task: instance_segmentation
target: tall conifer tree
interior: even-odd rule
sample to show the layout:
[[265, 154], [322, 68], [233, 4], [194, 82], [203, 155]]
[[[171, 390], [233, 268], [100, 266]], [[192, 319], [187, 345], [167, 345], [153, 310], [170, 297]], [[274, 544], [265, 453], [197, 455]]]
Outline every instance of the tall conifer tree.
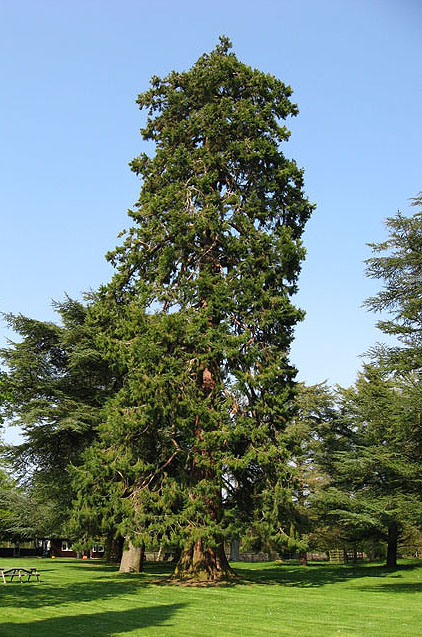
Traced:
[[281, 540], [287, 537], [281, 519], [293, 482], [287, 465], [288, 449], [282, 435], [291, 415], [295, 373], [288, 357], [294, 327], [304, 314], [292, 304], [304, 252], [300, 237], [313, 208], [303, 194], [303, 171], [282, 153], [280, 145], [290, 137], [283, 120], [299, 112], [290, 99], [292, 90], [276, 78], [242, 64], [231, 51], [231, 42], [223, 36], [214, 51], [201, 57], [190, 70], [152, 78], [151, 88], [139, 96], [137, 104], [149, 114], [141, 136], [156, 145], [155, 156], [139, 155], [130, 166], [143, 181], [139, 201], [129, 214], [133, 225], [125, 235], [124, 243], [108, 256], [117, 270], [111, 284], [101, 289], [91, 315], [100, 331], [103, 350], [127, 372], [125, 386], [108, 407], [108, 417], [102, 428], [102, 448], [114, 472], [113, 497], [118, 497], [123, 511], [121, 530], [135, 544], [155, 537], [167, 542], [179, 542], [184, 549], [175, 572], [178, 578], [215, 579], [232, 575], [222, 547], [226, 525], [223, 513], [223, 496], [235, 485], [248, 484], [251, 495], [253, 525]]

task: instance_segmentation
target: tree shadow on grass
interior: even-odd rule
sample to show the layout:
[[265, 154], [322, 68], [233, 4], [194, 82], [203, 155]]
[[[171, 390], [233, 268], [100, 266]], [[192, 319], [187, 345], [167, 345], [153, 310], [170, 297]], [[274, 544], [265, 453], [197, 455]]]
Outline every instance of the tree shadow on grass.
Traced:
[[56, 606], [66, 604], [90, 602], [97, 600], [113, 599], [119, 596], [137, 594], [139, 590], [151, 584], [151, 580], [142, 580], [138, 577], [133, 578], [129, 576], [112, 580], [105, 577], [100, 580], [77, 582], [64, 582], [60, 584], [55, 581], [50, 583], [45, 581], [24, 583], [14, 582], [0, 586], [0, 607], [10, 606], [30, 608], [39, 608], [45, 606]]
[[214, 582], [196, 582], [192, 580], [185, 581], [171, 580], [171, 570], [163, 565], [160, 570], [151, 565], [148, 573], [144, 573], [145, 581], [157, 586], [188, 587], [202, 588], [211, 587], [228, 588], [250, 585], [283, 586], [302, 588], [315, 588], [337, 583], [364, 578], [383, 578], [400, 577], [399, 573], [401, 569], [410, 570], [419, 566], [415, 564], [391, 570], [379, 565], [341, 565], [319, 564], [303, 566], [271, 562], [253, 566], [243, 562], [232, 564], [237, 577], [231, 580]]
[[398, 593], [396, 594], [405, 593], [405, 594], [412, 593], [422, 593], [422, 583], [413, 582], [406, 582], [402, 583], [388, 583], [378, 584], [375, 586], [359, 587], [359, 590], [366, 592], [373, 593]]
[[[80, 561], [74, 560], [75, 561], [66, 563], [66, 568], [81, 570], [87, 570], [88, 569], [99, 573], [103, 572], [104, 573], [119, 575], [119, 564], [111, 564], [103, 562]], [[144, 566], [144, 570], [140, 575], [153, 573], [158, 576], [162, 575], [167, 576], [171, 575], [175, 568], [175, 564], [170, 562], [146, 562]]]
[[[60, 571], [56, 569], [42, 569], [47, 575], [38, 582], [23, 583], [15, 582], [0, 587], [0, 606], [35, 608], [73, 603], [94, 602], [98, 600], [114, 599], [119, 596], [136, 595], [142, 590], [149, 586], [174, 587], [180, 586], [209, 587], [218, 586], [223, 588], [256, 585], [264, 585], [303, 588], [317, 588], [342, 582], [369, 578], [373, 581], [366, 584], [362, 581], [362, 590], [375, 591], [393, 591], [395, 586], [397, 592], [405, 591], [406, 584], [411, 591], [419, 591], [418, 584], [404, 583], [397, 581], [401, 576], [401, 572], [420, 567], [420, 563], [412, 563], [400, 566], [396, 569], [388, 569], [380, 564], [350, 565], [314, 564], [307, 567], [274, 562], [257, 564], [237, 563], [233, 565], [238, 577], [225, 582], [211, 583], [179, 582], [169, 579], [174, 569], [174, 564], [152, 562], [146, 564], [145, 572], [138, 574], [118, 574], [117, 566], [100, 563], [74, 562], [66, 563], [65, 569], [78, 569], [85, 572], [90, 571], [90, 577], [76, 578], [80, 581], [69, 581], [69, 578], [61, 579]], [[48, 570], [56, 570], [53, 576]], [[380, 581], [374, 583], [373, 578]]]
[[216, 583], [172, 580], [173, 565], [164, 563], [150, 563], [146, 565], [145, 573], [141, 575], [146, 578], [145, 582], [159, 586], [226, 587], [233, 587], [256, 584], [261, 585], [284, 586], [303, 588], [313, 588], [363, 578], [387, 578], [401, 577], [400, 572], [422, 567], [422, 563], [412, 563], [399, 566], [393, 569], [387, 568], [381, 564], [339, 565], [324, 563], [312, 564], [304, 566], [271, 562], [254, 565], [243, 562], [232, 564], [237, 577], [235, 579]]
[[[91, 582], [77, 583], [71, 583], [64, 591], [64, 597], [68, 596], [78, 602], [80, 597], [88, 595], [88, 600], [103, 596], [101, 592], [105, 587], [107, 591], [106, 596], [114, 597], [119, 594], [123, 595], [139, 587], [145, 587], [150, 585], [176, 587], [235, 587], [255, 584], [297, 587], [305, 588], [322, 586], [360, 577], [367, 577], [371, 568], [365, 567], [322, 564], [306, 567], [295, 565], [272, 562], [253, 566], [246, 563], [237, 563], [233, 566], [238, 577], [232, 580], [216, 582], [177, 581], [170, 579], [174, 569], [174, 564], [158, 562], [151, 562], [145, 564], [145, 572], [138, 574], [119, 574], [116, 567], [103, 564], [72, 563], [65, 567], [95, 571], [95, 580]], [[385, 570], [378, 565], [375, 569], [380, 577], [385, 575]], [[59, 592], [58, 597], [61, 601], [62, 596]], [[114, 575], [112, 580], [109, 575]]]
[[[236, 565], [235, 570], [241, 579], [241, 583], [285, 586], [301, 588], [313, 588], [361, 578], [373, 577], [380, 578], [391, 577], [393, 572], [397, 572], [379, 565], [355, 566], [322, 564], [305, 566], [279, 565], [272, 563], [262, 568], [249, 568], [242, 565]], [[404, 568], [410, 570], [418, 565], [410, 565]]]
[[64, 560], [56, 561], [56, 563], [65, 564], [67, 568], [80, 569], [84, 569], [91, 568], [94, 570], [108, 572], [117, 572], [119, 569], [119, 563], [113, 564], [109, 563], [99, 560], [83, 560], [75, 558], [75, 559]]
[[376, 582], [377, 583], [370, 582], [366, 585], [355, 587], [355, 589], [370, 593], [395, 593], [399, 594], [418, 593], [422, 593], [422, 582], [418, 582], [400, 581], [401, 575], [399, 574], [390, 574], [387, 580]]
[[0, 625], [1, 637], [26, 637], [31, 634], [40, 637], [63, 636], [70, 637], [74, 635], [88, 635], [92, 637], [107, 637], [149, 627], [170, 626], [169, 619], [180, 609], [187, 604], [168, 604], [138, 608], [122, 611], [108, 611], [91, 614], [71, 615], [19, 623], [6, 622]]

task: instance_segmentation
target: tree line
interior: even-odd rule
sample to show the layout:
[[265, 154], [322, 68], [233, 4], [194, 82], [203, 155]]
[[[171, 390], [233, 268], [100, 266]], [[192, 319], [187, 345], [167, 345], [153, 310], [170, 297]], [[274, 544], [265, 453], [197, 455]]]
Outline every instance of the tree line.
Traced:
[[422, 225], [419, 212], [410, 217], [399, 214], [387, 220], [388, 240], [372, 246], [374, 254], [368, 261], [368, 275], [382, 281], [382, 291], [367, 302], [369, 310], [386, 312], [379, 329], [397, 338], [398, 346], [375, 346], [352, 388], [307, 387], [295, 381], [297, 371], [288, 356], [295, 326], [305, 314], [292, 303], [305, 253], [301, 235], [314, 208], [303, 192], [303, 171], [282, 151], [290, 135], [284, 121], [298, 113], [290, 87], [271, 75], [249, 67], [238, 60], [224, 36], [213, 51], [200, 57], [190, 70], [152, 78], [150, 89], [138, 96], [139, 107], [147, 113], [142, 138], [155, 144], [155, 154], [135, 157], [130, 166], [142, 182], [140, 196], [129, 216], [131, 225], [119, 246], [106, 256], [116, 269], [112, 280], [79, 300], [68, 298], [54, 304], [58, 322], [43, 322], [17, 314], [4, 317], [20, 339], [1, 350], [0, 400], [2, 421], [21, 425], [24, 442], [4, 449], [5, 469], [0, 475], [0, 538], [71, 537], [83, 546], [103, 539], [108, 560], [121, 560], [121, 571], [140, 570], [145, 546], [160, 546], [175, 557], [175, 579], [223, 580], [235, 575], [225, 556], [224, 544], [236, 538], [249, 550], [295, 551], [305, 555], [308, 548], [367, 545], [374, 554], [386, 542], [388, 566], [396, 563], [398, 542], [405, 535], [418, 537], [422, 515], [420, 499], [420, 329]]

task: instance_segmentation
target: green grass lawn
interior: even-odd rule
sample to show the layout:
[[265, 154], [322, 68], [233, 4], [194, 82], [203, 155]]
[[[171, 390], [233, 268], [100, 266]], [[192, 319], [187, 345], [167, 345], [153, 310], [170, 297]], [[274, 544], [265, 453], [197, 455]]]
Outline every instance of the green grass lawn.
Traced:
[[164, 580], [169, 573], [169, 566], [155, 563], [147, 565], [145, 575], [119, 575], [116, 569], [102, 563], [76, 560], [26, 559], [0, 559], [0, 567], [22, 566], [27, 567], [36, 566], [41, 573], [41, 582], [0, 584], [0, 637], [89, 635], [101, 637], [116, 635], [133, 635], [223, 637], [278, 635], [313, 637], [345, 636], [388, 637], [422, 635], [422, 565], [411, 561], [394, 570], [372, 565], [352, 567], [323, 564], [304, 567], [280, 563], [234, 564], [241, 579], [236, 584], [196, 588], [170, 584]]

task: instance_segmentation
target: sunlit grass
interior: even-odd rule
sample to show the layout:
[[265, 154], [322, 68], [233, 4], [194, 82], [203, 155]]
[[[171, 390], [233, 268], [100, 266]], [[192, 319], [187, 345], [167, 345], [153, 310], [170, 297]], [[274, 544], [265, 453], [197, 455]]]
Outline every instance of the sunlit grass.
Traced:
[[116, 569], [99, 562], [21, 558], [20, 560], [0, 559], [0, 566], [36, 566], [41, 573], [41, 582], [0, 584], [0, 633], [2, 637], [81, 635], [104, 637], [115, 635], [155, 635], [219, 637], [278, 635], [313, 637], [364, 635], [368, 637], [422, 635], [422, 610], [419, 595], [422, 591], [422, 565], [410, 562], [395, 570], [388, 570], [381, 566], [366, 565], [355, 567], [323, 564], [306, 567], [276, 563], [234, 564], [240, 580], [233, 584], [214, 587], [186, 587], [168, 583], [169, 567], [160, 563], [148, 564], [146, 575], [119, 575]]

